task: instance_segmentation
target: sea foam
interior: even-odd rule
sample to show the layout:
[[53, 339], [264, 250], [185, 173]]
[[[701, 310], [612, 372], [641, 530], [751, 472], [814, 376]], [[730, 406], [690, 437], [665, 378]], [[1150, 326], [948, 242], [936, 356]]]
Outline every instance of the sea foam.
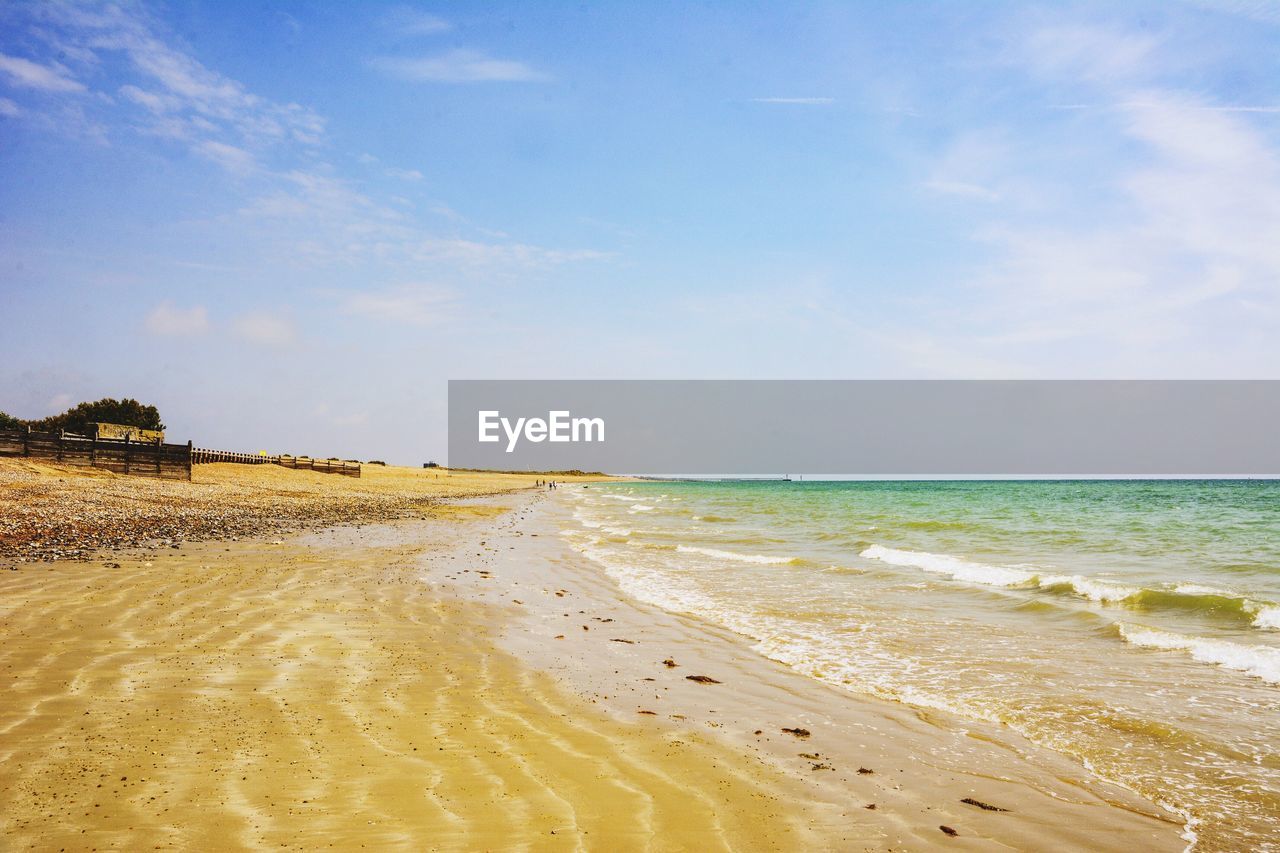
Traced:
[[862, 557], [900, 566], [913, 567], [967, 582], [1003, 587], [1015, 587], [1065, 593], [1103, 604], [1124, 604], [1143, 609], [1177, 609], [1234, 614], [1237, 618], [1250, 620], [1251, 626], [1263, 629], [1280, 630], [1280, 606], [1270, 602], [1253, 600], [1238, 592], [1192, 583], [1182, 583], [1167, 587], [1151, 588], [1127, 585], [1080, 575], [1050, 574], [1031, 567], [989, 565], [949, 555], [910, 551], [872, 545], [860, 553]]
[[1125, 641], [1138, 646], [1155, 649], [1186, 652], [1192, 659], [1248, 674], [1273, 684], [1280, 684], [1280, 648], [1247, 645], [1233, 642], [1180, 634], [1120, 623], [1116, 623], [1120, 635]]
[[989, 565], [965, 560], [955, 556], [900, 550], [878, 545], [873, 545], [861, 552], [861, 557], [878, 560], [895, 565], [913, 567], [965, 581], [1005, 587], [1029, 584], [1036, 578], [1036, 574], [1022, 569]]
[[715, 549], [684, 545], [677, 545], [676, 551], [682, 553], [692, 553], [720, 559], [757, 564], [775, 564], [779, 565], [791, 563], [796, 558], [790, 557], [780, 557], [752, 554], [743, 554]]
[[1271, 605], [1262, 607], [1257, 612], [1253, 623], [1256, 627], [1276, 630], [1280, 630], [1280, 606]]

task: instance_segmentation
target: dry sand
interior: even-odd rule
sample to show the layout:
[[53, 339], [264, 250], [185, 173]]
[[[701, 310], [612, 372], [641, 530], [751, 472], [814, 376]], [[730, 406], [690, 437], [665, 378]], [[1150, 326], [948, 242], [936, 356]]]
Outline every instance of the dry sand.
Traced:
[[[1091, 783], [1060, 759], [994, 733], [833, 691], [758, 657], [738, 638], [631, 602], [554, 539], [555, 497], [536, 492], [432, 506], [414, 518], [275, 538], [183, 544], [131, 558], [27, 564], [0, 574], [0, 836], [6, 849], [198, 849], [360, 847], [402, 849], [833, 849], [1013, 848], [1178, 849], [1178, 826], [1135, 797]], [[229, 483], [196, 483], [263, 498], [295, 482], [307, 501], [320, 489], [376, 491], [378, 484], [297, 471], [221, 471]], [[469, 484], [472, 493], [525, 486], [516, 480]], [[965, 796], [1012, 809], [993, 813], [958, 802]], [[683, 676], [706, 672], [723, 683], [698, 685]], [[418, 474], [411, 479], [413, 499], [429, 497]], [[811, 729], [808, 739], [780, 732], [785, 725]], [[316, 487], [293, 477], [329, 477]]]
[[[266, 465], [206, 464], [194, 466], [192, 482], [166, 481], [134, 476], [119, 476], [101, 469], [53, 465], [48, 461], [0, 457], [0, 561], [28, 562], [52, 559], [90, 559], [98, 550], [164, 546], [183, 541], [252, 536], [348, 522], [428, 517], [438, 514], [452, 499], [532, 488], [538, 476], [365, 465], [360, 478]], [[568, 482], [590, 482], [609, 478], [583, 476], [560, 478]]]

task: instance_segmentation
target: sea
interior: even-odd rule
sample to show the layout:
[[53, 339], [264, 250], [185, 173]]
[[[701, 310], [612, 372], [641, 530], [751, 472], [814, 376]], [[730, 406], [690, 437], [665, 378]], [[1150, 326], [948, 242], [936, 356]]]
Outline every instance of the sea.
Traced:
[[1280, 850], [1280, 482], [1263, 480], [996, 481], [698, 481], [605, 483], [565, 489], [564, 538], [632, 595], [664, 609], [693, 615], [742, 634], [762, 653], [809, 676], [851, 691], [1009, 726], [1036, 743], [1069, 756], [1105, 780], [1127, 787], [1183, 816], [1189, 846], [1199, 850]]

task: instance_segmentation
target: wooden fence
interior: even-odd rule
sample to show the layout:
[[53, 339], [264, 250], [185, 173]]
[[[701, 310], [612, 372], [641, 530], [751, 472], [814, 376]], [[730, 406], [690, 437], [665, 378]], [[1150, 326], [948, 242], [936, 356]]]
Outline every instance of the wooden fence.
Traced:
[[348, 476], [361, 477], [361, 463], [334, 459], [316, 459], [311, 457], [282, 455], [278, 459], [278, 464], [284, 467], [298, 469], [309, 469], [326, 473], [334, 473]]
[[193, 464], [222, 463], [249, 464], [278, 464], [280, 457], [260, 454], [252, 454], [213, 450], [201, 448], [193, 448]]
[[183, 445], [83, 436], [62, 432], [39, 432], [23, 430], [0, 430], [0, 455], [50, 459], [62, 464], [98, 467], [124, 474], [191, 480], [192, 464], [224, 462], [240, 464], [275, 464], [283, 467], [361, 477], [361, 463], [332, 459], [316, 459], [304, 456], [281, 455], [271, 456], [193, 448], [191, 441]]
[[193, 449], [190, 442], [181, 445], [158, 442], [143, 442], [126, 439], [108, 439], [76, 435], [63, 432], [37, 432], [23, 429], [0, 431], [0, 455], [50, 459], [62, 464], [97, 467], [124, 474], [190, 480]]
[[361, 477], [361, 463], [334, 459], [320, 459], [304, 456], [250, 454], [195, 448], [192, 459], [194, 464], [217, 463], [251, 464], [273, 464], [292, 469], [307, 469], [325, 473], [332, 473], [355, 477]]

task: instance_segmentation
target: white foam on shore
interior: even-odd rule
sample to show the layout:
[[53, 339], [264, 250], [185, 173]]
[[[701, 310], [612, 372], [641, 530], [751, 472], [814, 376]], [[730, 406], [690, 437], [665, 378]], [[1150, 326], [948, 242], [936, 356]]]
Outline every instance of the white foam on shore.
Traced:
[[1280, 606], [1271, 605], [1263, 607], [1256, 613], [1253, 624], [1255, 627], [1276, 630], [1280, 630]]
[[643, 566], [632, 560], [620, 559], [607, 551], [576, 542], [570, 539], [570, 543], [579, 553], [603, 567], [627, 594], [639, 600], [670, 611], [702, 615], [714, 614], [717, 610], [717, 602], [699, 590], [691, 582]]
[[948, 576], [958, 580], [1005, 587], [1029, 584], [1036, 578], [1035, 573], [1021, 569], [976, 563], [952, 556], [895, 549], [879, 545], [872, 545], [860, 553], [863, 558], [875, 559], [895, 565], [918, 568], [929, 572]]
[[1036, 587], [1044, 589], [1066, 587], [1079, 596], [1098, 602], [1120, 601], [1138, 592], [1137, 588], [1097, 580], [1079, 575], [1063, 575], [1043, 574], [1032, 568], [991, 565], [967, 560], [954, 556], [902, 550], [873, 545], [862, 551], [860, 556], [900, 566], [913, 567], [963, 581], [1001, 587]]
[[1238, 593], [1231, 591], [1199, 584], [1191, 583], [1182, 583], [1175, 586], [1173, 591], [1180, 594], [1189, 595], [1211, 595], [1225, 597], [1239, 597]]
[[[962, 581], [1000, 587], [1022, 587], [1050, 591], [1059, 588], [1096, 603], [1116, 603], [1125, 601], [1148, 592], [1161, 592], [1159, 588], [1147, 590], [1141, 587], [1127, 585], [1080, 575], [1046, 574], [1032, 567], [988, 565], [953, 556], [895, 549], [873, 544], [860, 553], [862, 557], [900, 566], [913, 567]], [[1164, 591], [1187, 596], [1217, 596], [1223, 599], [1236, 599], [1243, 602], [1242, 611], [1253, 616], [1252, 626], [1262, 629], [1280, 630], [1280, 605], [1251, 601], [1239, 592], [1187, 582], [1178, 584]]]
[[744, 554], [694, 546], [680, 545], [676, 547], [678, 553], [693, 553], [718, 559], [757, 564], [774, 564], [779, 565], [791, 563], [795, 558], [786, 556], [780, 557], [752, 554]]
[[1280, 684], [1280, 648], [1247, 645], [1221, 640], [1185, 635], [1116, 622], [1120, 636], [1127, 642], [1142, 647], [1162, 650], [1186, 652], [1192, 659], [1248, 674], [1273, 684]]
[[1045, 575], [1037, 578], [1038, 586], [1046, 589], [1058, 586], [1066, 586], [1076, 594], [1095, 602], [1110, 602], [1121, 601], [1140, 592], [1139, 588], [1089, 578], [1079, 575]]

